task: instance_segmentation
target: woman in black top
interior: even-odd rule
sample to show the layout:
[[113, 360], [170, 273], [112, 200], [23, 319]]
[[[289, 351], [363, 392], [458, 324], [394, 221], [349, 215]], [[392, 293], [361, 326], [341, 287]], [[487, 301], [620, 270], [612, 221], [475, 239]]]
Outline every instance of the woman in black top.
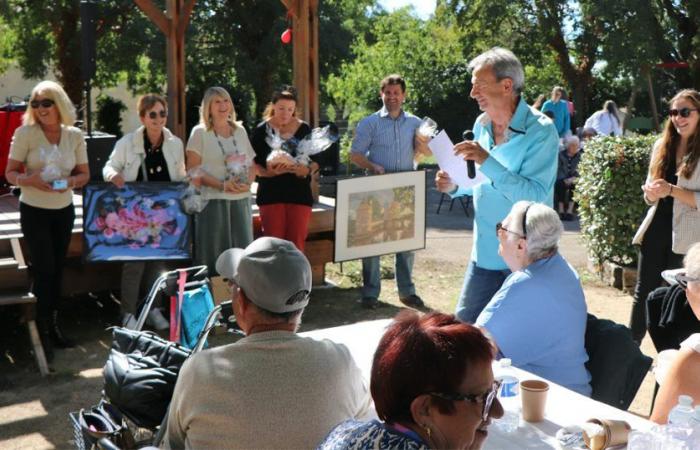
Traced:
[[[319, 167], [313, 160], [308, 166], [293, 159], [297, 155], [297, 146], [302, 139], [312, 132], [309, 125], [296, 117], [297, 109], [297, 99], [295, 90], [291, 87], [285, 87], [275, 92], [263, 115], [263, 120], [252, 133], [251, 143], [256, 153], [255, 161], [258, 171], [258, 187], [256, 200], [260, 213], [263, 235], [277, 237], [291, 241], [303, 252], [313, 201], [311, 190], [311, 174]], [[287, 154], [276, 157], [268, 162], [268, 157], [273, 150], [266, 141], [267, 135], [276, 134], [284, 141], [280, 149]]]

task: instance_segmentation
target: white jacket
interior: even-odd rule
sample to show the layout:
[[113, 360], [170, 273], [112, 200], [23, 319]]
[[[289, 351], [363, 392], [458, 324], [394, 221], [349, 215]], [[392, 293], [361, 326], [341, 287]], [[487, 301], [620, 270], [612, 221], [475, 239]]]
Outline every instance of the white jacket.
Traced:
[[[144, 143], [144, 126], [140, 126], [137, 130], [122, 137], [115, 145], [114, 149], [104, 167], [102, 173], [105, 181], [109, 181], [120, 172], [126, 182], [136, 181], [142, 162], [145, 158]], [[186, 177], [185, 158], [183, 143], [178, 137], [174, 136], [170, 130], [163, 128], [164, 140], [162, 149], [169, 173], [172, 181], [181, 181]]]

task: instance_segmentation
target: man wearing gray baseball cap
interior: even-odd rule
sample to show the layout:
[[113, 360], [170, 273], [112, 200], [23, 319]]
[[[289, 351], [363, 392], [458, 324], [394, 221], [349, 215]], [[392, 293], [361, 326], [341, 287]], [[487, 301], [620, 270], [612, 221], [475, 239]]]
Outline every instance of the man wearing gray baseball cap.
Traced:
[[242, 448], [289, 449], [315, 448], [335, 425], [349, 418], [367, 418], [371, 413], [371, 399], [365, 381], [346, 347], [327, 340], [320, 341], [300, 336], [296, 333], [311, 290], [311, 270], [308, 260], [290, 241], [263, 236], [244, 249], [228, 249], [217, 258], [216, 269], [231, 287], [234, 314], [246, 337], [235, 343], [206, 350], [192, 356], [181, 369], [169, 411], [164, 448]]

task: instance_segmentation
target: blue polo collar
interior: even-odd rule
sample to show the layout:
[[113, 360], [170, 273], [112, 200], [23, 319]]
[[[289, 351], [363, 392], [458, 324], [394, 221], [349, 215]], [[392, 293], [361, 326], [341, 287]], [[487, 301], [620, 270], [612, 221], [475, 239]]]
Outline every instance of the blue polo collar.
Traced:
[[519, 101], [514, 114], [512, 118], [508, 128], [513, 132], [520, 134], [525, 134], [526, 132], [527, 117], [529, 116], [530, 112], [529, 107], [525, 101], [520, 96]]

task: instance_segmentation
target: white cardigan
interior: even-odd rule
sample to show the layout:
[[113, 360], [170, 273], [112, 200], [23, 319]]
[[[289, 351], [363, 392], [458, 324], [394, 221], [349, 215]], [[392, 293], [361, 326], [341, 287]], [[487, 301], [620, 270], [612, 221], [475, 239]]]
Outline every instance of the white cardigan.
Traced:
[[[126, 182], [136, 181], [142, 162], [145, 158], [144, 143], [144, 126], [140, 126], [137, 130], [122, 137], [115, 145], [114, 149], [104, 167], [102, 173], [105, 181], [109, 181], [120, 172]], [[163, 128], [164, 139], [162, 150], [167, 166], [171, 180], [175, 182], [183, 180], [186, 176], [184, 148], [182, 141], [166, 128]]]
[[[674, 253], [683, 255], [686, 254], [691, 245], [700, 241], [700, 210], [693, 208], [674, 198], [673, 207], [672, 232], [672, 249]], [[694, 192], [696, 205], [700, 206], [700, 162], [697, 166], [689, 179], [679, 175], [677, 183], [678, 187]], [[651, 205], [643, 221], [633, 239], [633, 244], [641, 245], [645, 233], [651, 223], [656, 212], [658, 201], [653, 203], [649, 202], [645, 195], [644, 200]], [[652, 161], [655, 153], [659, 151], [660, 139], [654, 145], [652, 153]], [[652, 181], [650, 172], [647, 177], [647, 182]]]

